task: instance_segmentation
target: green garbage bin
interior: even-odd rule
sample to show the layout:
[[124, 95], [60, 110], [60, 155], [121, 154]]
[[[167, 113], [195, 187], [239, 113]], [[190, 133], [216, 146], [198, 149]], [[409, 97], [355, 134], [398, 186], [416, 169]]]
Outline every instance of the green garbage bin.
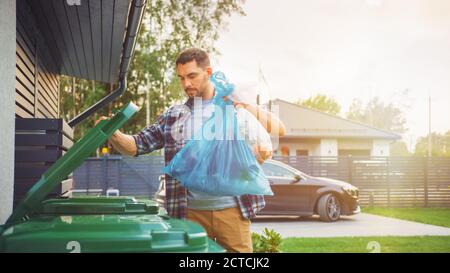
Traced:
[[110, 137], [113, 132], [121, 127], [139, 109], [133, 103], [129, 103], [110, 119], [101, 121], [93, 128], [50, 168], [43, 175], [39, 181], [32, 187], [23, 200], [17, 207], [4, 225], [0, 227], [0, 252], [226, 252], [223, 248], [207, 237], [205, 230], [199, 225], [193, 222], [169, 217], [163, 208], [160, 208], [156, 202], [151, 200], [146, 201], [138, 200], [132, 197], [80, 197], [53, 199], [44, 200], [48, 193], [77, 167], [96, 149]]

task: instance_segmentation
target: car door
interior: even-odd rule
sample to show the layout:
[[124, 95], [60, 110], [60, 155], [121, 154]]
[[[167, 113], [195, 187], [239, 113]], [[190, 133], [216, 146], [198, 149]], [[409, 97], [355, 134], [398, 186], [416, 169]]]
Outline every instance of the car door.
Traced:
[[271, 185], [274, 196], [265, 196], [266, 206], [264, 209], [264, 213], [283, 214], [302, 214], [304, 213], [309, 214], [309, 200], [310, 196], [309, 187], [303, 183], [304, 179], [298, 180], [298, 175], [291, 170], [279, 165], [267, 162], [263, 164], [263, 169]]

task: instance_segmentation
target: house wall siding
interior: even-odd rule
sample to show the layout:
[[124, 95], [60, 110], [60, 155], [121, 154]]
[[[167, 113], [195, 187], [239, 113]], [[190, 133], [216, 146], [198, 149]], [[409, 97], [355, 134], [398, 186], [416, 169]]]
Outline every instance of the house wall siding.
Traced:
[[[11, 92], [15, 98], [15, 103], [10, 104], [14, 107], [11, 113], [13, 119], [15, 114], [15, 128], [11, 135], [16, 139], [12, 146], [15, 157], [10, 160], [14, 163], [12, 168], [14, 175], [14, 187], [12, 204], [15, 208], [30, 189], [50, 166], [69, 149], [72, 143], [67, 141], [71, 136], [71, 129], [63, 130], [58, 127], [68, 128], [65, 126], [56, 126], [65, 122], [59, 118], [60, 113], [59, 104], [60, 99], [59, 84], [60, 58], [55, 51], [50, 49], [49, 45], [53, 40], [43, 36], [47, 29], [39, 25], [36, 19], [45, 20], [36, 15], [36, 11], [43, 9], [43, 1], [27, 0], [17, 0], [16, 5], [14, 20], [16, 26], [13, 29], [13, 34], [11, 38], [13, 42], [15, 37], [15, 54], [10, 54], [15, 60], [15, 69], [11, 69], [15, 76], [15, 92]], [[61, 193], [59, 187], [55, 187], [54, 196]], [[47, 122], [53, 126], [46, 126]]]
[[25, 118], [59, 118], [59, 78], [57, 74], [58, 66], [43, 37], [40, 31], [36, 26], [36, 21], [28, 3], [26, 0], [18, 0], [17, 5], [16, 30], [16, 69], [15, 98], [15, 109], [16, 117]]
[[365, 140], [361, 139], [339, 139], [338, 142], [338, 149], [341, 150], [370, 150], [372, 149], [373, 141], [372, 139]]
[[[340, 151], [343, 151], [343, 155], [353, 151], [355, 155], [361, 155], [361, 153], [374, 156], [390, 156], [390, 145], [391, 141], [387, 140], [343, 139], [284, 139], [282, 138], [275, 154], [278, 155], [282, 155], [281, 150], [282, 147], [289, 149], [289, 156], [297, 156], [297, 150], [307, 150], [309, 156], [337, 156], [341, 154]], [[327, 152], [331, 151], [331, 153]]]

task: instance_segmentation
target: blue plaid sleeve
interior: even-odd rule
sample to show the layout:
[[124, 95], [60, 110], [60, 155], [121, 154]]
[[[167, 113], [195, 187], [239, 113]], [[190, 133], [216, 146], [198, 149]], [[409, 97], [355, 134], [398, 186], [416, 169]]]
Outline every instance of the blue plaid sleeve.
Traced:
[[152, 151], [157, 150], [163, 148], [164, 144], [164, 130], [166, 119], [167, 111], [157, 118], [157, 121], [153, 124], [146, 127], [140, 132], [138, 134], [132, 135], [136, 143], [137, 149], [137, 153], [135, 156], [152, 152]]

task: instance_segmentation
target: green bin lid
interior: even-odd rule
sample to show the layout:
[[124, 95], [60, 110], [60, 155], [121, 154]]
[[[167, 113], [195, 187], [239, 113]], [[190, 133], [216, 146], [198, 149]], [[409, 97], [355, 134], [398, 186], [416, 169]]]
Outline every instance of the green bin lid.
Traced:
[[95, 127], [89, 130], [87, 134], [76, 143], [42, 175], [40, 179], [28, 192], [21, 203], [17, 207], [7, 221], [5, 225], [10, 225], [23, 219], [40, 207], [40, 204], [56, 185], [62, 181], [71, 173], [84, 162], [86, 158], [90, 155], [114, 133], [118, 129], [122, 127], [139, 109], [134, 103], [131, 102], [109, 119], [100, 121]]
[[38, 212], [41, 215], [81, 215], [104, 214], [159, 214], [159, 207], [155, 200], [137, 200], [133, 197], [125, 196], [111, 197], [101, 196], [97, 197], [87, 196], [85, 197], [78, 197], [54, 199], [49, 199], [42, 202]]

